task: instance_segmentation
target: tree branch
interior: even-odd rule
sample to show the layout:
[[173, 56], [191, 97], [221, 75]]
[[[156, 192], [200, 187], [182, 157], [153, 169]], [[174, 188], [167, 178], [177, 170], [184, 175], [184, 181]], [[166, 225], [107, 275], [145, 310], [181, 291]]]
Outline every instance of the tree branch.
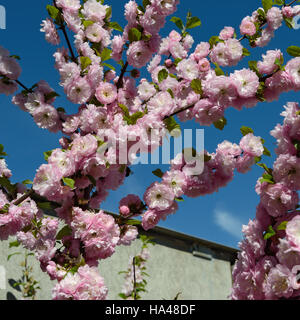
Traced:
[[12, 204], [16, 206], [20, 204], [28, 198], [34, 193], [33, 189], [30, 189], [30, 190], [26, 192], [23, 196], [19, 198], [15, 201]]
[[123, 85], [123, 78], [127, 68], [129, 64], [127, 63], [129, 62], [126, 62], [121, 71], [121, 72], [120, 76], [116, 85], [119, 90]]
[[[63, 33], [66, 40], [67, 44], [68, 45], [72, 60], [74, 61], [72, 62], [76, 62], [76, 58], [74, 53], [73, 50], [71, 43], [67, 34], [66, 29], [64, 23], [64, 22], [61, 24], [59, 29], [61, 29]], [[56, 4], [56, 0], [53, 0], [53, 3], [56, 8], [58, 8]]]

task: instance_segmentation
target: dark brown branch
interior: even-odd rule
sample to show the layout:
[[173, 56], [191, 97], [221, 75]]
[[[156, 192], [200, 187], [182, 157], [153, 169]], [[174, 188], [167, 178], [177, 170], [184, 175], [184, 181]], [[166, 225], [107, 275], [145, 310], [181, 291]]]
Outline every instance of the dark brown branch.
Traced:
[[[67, 44], [68, 45], [72, 60], [75, 62], [76, 62], [76, 58], [74, 53], [73, 50], [71, 43], [67, 34], [66, 29], [64, 23], [64, 21], [63, 21], [60, 26], [59, 29], [61, 29], [63, 33], [66, 40]], [[56, 8], [58, 8], [56, 4], [56, 0], [53, 0], [53, 3]]]
[[16, 206], [20, 204], [32, 195], [35, 192], [31, 189], [28, 191], [21, 197], [14, 202], [12, 204]]
[[126, 62], [121, 71], [121, 72], [120, 76], [116, 85], [118, 89], [122, 87], [123, 85], [123, 78], [127, 68], [129, 64], [127, 63], [129, 62]]
[[32, 90], [29, 89], [23, 84], [18, 80], [13, 80], [26, 91], [29, 93], [33, 92], [32, 91]]
[[134, 300], [137, 300], [136, 285], [136, 277], [135, 262], [135, 257], [133, 257], [133, 272], [134, 282], [133, 286], [134, 294]]

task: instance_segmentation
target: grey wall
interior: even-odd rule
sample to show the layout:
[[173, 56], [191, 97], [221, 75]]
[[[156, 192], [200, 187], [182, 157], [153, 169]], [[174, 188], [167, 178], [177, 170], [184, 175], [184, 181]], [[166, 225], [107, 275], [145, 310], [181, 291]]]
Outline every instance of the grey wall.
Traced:
[[[147, 280], [147, 293], [142, 294], [143, 299], [172, 299], [181, 291], [179, 299], [216, 300], [227, 299], [230, 292], [232, 282], [231, 273], [231, 266], [236, 256], [237, 250], [160, 228], [156, 228], [149, 234], [155, 237], [156, 246], [149, 246], [151, 256], [147, 262], [147, 273], [151, 276]], [[119, 271], [127, 269], [130, 255], [135, 255], [140, 252], [141, 244], [140, 240], [136, 240], [130, 247], [123, 246], [117, 248], [116, 252], [112, 257], [100, 262], [99, 269], [109, 289], [109, 299], [117, 299], [124, 282], [124, 274], [118, 275]], [[20, 250], [19, 248], [9, 248], [9, 241], [15, 240], [12, 238], [8, 241], [0, 242], [0, 300], [16, 298], [20, 300], [20, 293], [11, 286], [12, 280], [18, 280], [21, 276], [20, 263], [25, 255], [16, 255], [7, 262], [7, 255]], [[48, 276], [41, 271], [34, 257], [29, 257], [30, 264], [34, 267], [34, 278], [39, 281], [42, 289], [38, 294], [38, 299], [51, 299], [51, 289], [56, 282], [50, 281]]]

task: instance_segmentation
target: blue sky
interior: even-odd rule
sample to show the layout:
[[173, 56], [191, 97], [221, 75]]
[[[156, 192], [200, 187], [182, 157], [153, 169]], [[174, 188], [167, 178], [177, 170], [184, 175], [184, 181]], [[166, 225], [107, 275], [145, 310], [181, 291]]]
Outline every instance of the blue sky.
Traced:
[[[178, 212], [158, 225], [192, 235], [197, 237], [235, 247], [241, 238], [241, 225], [248, 223], [249, 219], [255, 217], [255, 209], [259, 201], [254, 189], [257, 180], [262, 173], [262, 168], [255, 167], [245, 175], [236, 173], [234, 180], [226, 187], [211, 195], [193, 199], [185, 197], [185, 201], [180, 203]], [[47, 17], [46, 6], [50, 2], [45, 0], [33, 1], [18, 1], [0, 0], [0, 4], [6, 7], [7, 30], [0, 30], [0, 44], [10, 50], [11, 54], [15, 54], [21, 57], [22, 74], [20, 80], [29, 87], [43, 78], [61, 95], [56, 102], [56, 107], [62, 106], [71, 114], [77, 108], [65, 99], [62, 88], [58, 86], [59, 78], [57, 71], [53, 68], [54, 60], [52, 56], [56, 48], [45, 42], [43, 33], [39, 32], [41, 20]], [[9, 167], [13, 172], [13, 181], [22, 181], [26, 179], [33, 179], [35, 171], [44, 161], [43, 152], [58, 147], [59, 134], [53, 134], [38, 128], [33, 121], [29, 114], [23, 112], [11, 103], [11, 97], [0, 95], [0, 143], [5, 146], [5, 151], [10, 155], [7, 159]], [[259, 103], [255, 108], [238, 111], [232, 108], [228, 109], [225, 115], [229, 123], [222, 132], [213, 127], [205, 128], [205, 148], [210, 152], [214, 151], [218, 143], [227, 140], [238, 143], [241, 137], [239, 128], [244, 125], [253, 128], [256, 135], [263, 137], [266, 141], [266, 146], [274, 156], [275, 141], [269, 134], [276, 124], [282, 121], [281, 113], [286, 102], [299, 100], [299, 93], [292, 92], [282, 95], [279, 100], [272, 103]], [[183, 0], [174, 16], [185, 18], [188, 11], [200, 18], [203, 26], [192, 31], [196, 44], [202, 41], [207, 41], [212, 35], [218, 35], [223, 26], [234, 26], [237, 30], [243, 17], [252, 13], [255, 9], [261, 5], [261, 1], [226, 1], [216, 0], [212, 2], [205, 1]], [[118, 207], [118, 203], [124, 194], [137, 193], [142, 197], [144, 191], [156, 178], [151, 172], [159, 167], [165, 172], [169, 166], [137, 165], [132, 168], [134, 173], [118, 191], [112, 192], [101, 208], [116, 211]], [[267, 49], [280, 49], [284, 52], [289, 45], [298, 45], [300, 30], [292, 30], [284, 26], [276, 32], [276, 36], [266, 48], [251, 49], [249, 60], [258, 60]], [[124, 27], [123, 8], [126, 1], [122, 0], [108, 0], [104, 2], [113, 6], [113, 21], [117, 21]], [[175, 24], [169, 22], [161, 33], [163, 36], [168, 34]], [[193, 122], [184, 123], [182, 128], [201, 128]], [[264, 160], [270, 166], [274, 160], [273, 156]], [[237, 67], [241, 68], [247, 65], [247, 59]], [[289, 59], [286, 53], [284, 58]]]

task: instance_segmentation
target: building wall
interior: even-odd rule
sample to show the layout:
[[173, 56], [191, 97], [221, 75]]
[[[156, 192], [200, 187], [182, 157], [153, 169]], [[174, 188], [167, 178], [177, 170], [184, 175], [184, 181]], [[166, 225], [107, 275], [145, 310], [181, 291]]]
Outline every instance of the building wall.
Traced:
[[[155, 246], [149, 245], [150, 257], [146, 265], [148, 274], [147, 281], [147, 293], [142, 294], [143, 299], [172, 299], [180, 292], [179, 300], [220, 300], [227, 299], [232, 286], [231, 268], [236, 256], [236, 250], [206, 241], [161, 228], [155, 228], [149, 234], [154, 237]], [[138, 238], [131, 246], [117, 247], [116, 252], [112, 257], [100, 262], [99, 267], [100, 273], [104, 278], [109, 290], [108, 299], [119, 299], [118, 295], [121, 291], [124, 280], [124, 274], [117, 274], [121, 271], [127, 270], [130, 257], [139, 253], [141, 248], [141, 242]], [[24, 254], [14, 256], [7, 262], [7, 255], [22, 250], [18, 248], [9, 248], [9, 242], [15, 239], [11, 238], [7, 241], [0, 242], [0, 300], [13, 299], [20, 299], [20, 292], [12, 287], [13, 281], [17, 281], [21, 276], [20, 262], [24, 259]], [[39, 265], [34, 257], [29, 257], [29, 262], [34, 267], [34, 278], [40, 282], [41, 289], [38, 294], [38, 299], [46, 300], [51, 299], [51, 289], [56, 281], [51, 281], [47, 275], [40, 270]]]

